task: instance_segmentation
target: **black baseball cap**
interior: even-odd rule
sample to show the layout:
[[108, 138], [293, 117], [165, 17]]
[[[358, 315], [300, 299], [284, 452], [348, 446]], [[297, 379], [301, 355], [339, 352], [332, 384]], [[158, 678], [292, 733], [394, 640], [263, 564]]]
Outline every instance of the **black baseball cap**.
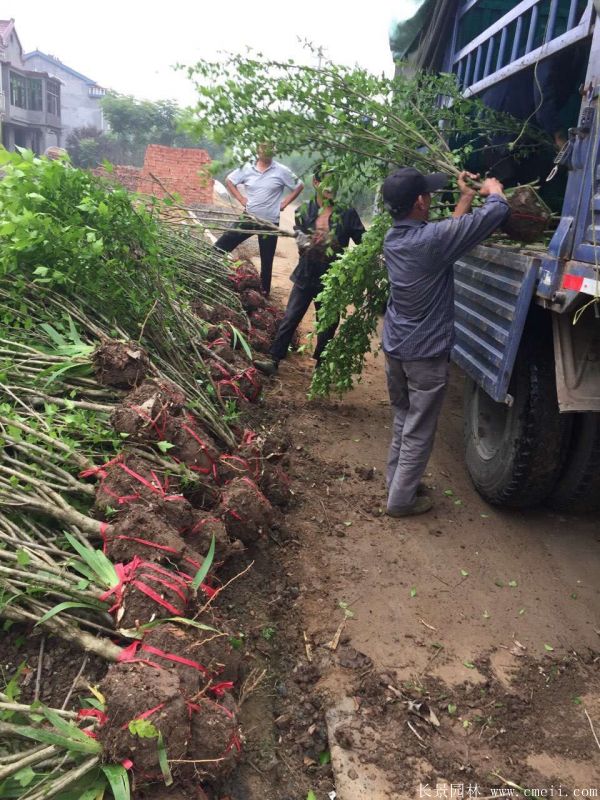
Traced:
[[439, 191], [447, 185], [449, 179], [445, 173], [434, 173], [427, 175], [422, 174], [418, 169], [403, 166], [388, 176], [383, 183], [382, 192], [385, 207], [394, 217], [409, 213], [419, 195]]

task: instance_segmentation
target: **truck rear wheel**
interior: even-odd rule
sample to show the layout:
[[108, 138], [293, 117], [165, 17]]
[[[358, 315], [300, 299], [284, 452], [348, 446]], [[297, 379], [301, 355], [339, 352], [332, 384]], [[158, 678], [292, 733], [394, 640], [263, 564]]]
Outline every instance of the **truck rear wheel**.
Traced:
[[564, 461], [571, 423], [569, 416], [559, 415], [555, 383], [553, 354], [551, 348], [541, 343], [548, 341], [546, 337], [531, 336], [529, 344], [522, 344], [514, 366], [509, 392], [514, 399], [512, 406], [496, 402], [470, 378], [465, 379], [464, 430], [467, 468], [475, 487], [485, 500], [496, 505], [521, 508], [539, 504], [548, 496], [555, 484]]
[[550, 505], [557, 510], [588, 512], [600, 510], [600, 413], [587, 412], [572, 414], [572, 435], [564, 466], [556, 485], [550, 497]]

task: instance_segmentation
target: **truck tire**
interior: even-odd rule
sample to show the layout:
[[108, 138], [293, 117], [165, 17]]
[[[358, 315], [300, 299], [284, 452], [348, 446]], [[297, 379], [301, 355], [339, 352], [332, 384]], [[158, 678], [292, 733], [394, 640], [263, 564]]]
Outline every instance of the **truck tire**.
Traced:
[[495, 505], [517, 508], [523, 508], [539, 504], [547, 497], [555, 485], [564, 462], [570, 431], [570, 415], [559, 415], [556, 392], [553, 353], [546, 336], [536, 336], [525, 337], [514, 366], [509, 392], [514, 399], [512, 406], [496, 402], [470, 378], [465, 379], [464, 430], [467, 467], [474, 486], [484, 499]]
[[600, 413], [586, 412], [572, 414], [572, 435], [564, 466], [556, 485], [549, 499], [552, 507], [557, 510], [564, 511], [590, 512], [600, 510]]

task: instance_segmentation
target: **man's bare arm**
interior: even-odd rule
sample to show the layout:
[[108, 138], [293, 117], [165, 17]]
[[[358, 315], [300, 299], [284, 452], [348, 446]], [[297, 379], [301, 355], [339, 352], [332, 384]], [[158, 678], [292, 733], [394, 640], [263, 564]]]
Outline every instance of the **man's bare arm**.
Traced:
[[304, 188], [304, 185], [301, 181], [292, 192], [286, 197], [281, 201], [280, 210], [283, 211], [291, 203], [298, 197]]
[[230, 194], [246, 209], [247, 199], [241, 193], [236, 186], [231, 180], [227, 179], [225, 183], [227, 189]]

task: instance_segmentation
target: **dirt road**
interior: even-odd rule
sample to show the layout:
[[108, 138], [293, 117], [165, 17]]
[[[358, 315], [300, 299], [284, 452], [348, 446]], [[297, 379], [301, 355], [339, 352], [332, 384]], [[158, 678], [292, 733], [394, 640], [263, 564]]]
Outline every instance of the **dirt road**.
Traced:
[[[316, 686], [328, 695], [328, 721], [338, 800], [421, 797], [453, 796], [490, 796], [511, 783], [524, 787], [600, 790], [600, 745], [593, 737], [600, 734], [600, 569], [600, 527], [598, 517], [570, 517], [544, 511], [506, 512], [487, 506], [471, 486], [462, 458], [462, 376], [453, 375], [427, 477], [435, 503], [434, 512], [405, 522], [381, 516], [385, 498], [383, 474], [390, 431], [390, 416], [381, 357], [370, 360], [361, 384], [340, 402], [306, 400], [313, 362], [306, 356], [294, 355], [281, 365], [266, 391], [269, 404], [286, 420], [295, 444], [292, 471], [296, 500], [286, 519], [300, 547], [284, 556], [288, 576], [299, 581], [298, 617], [319, 677]], [[295, 255], [293, 241], [281, 240], [274, 270], [275, 297], [286, 299]], [[346, 617], [336, 651], [327, 646]], [[426, 701], [420, 711], [408, 701]]]

